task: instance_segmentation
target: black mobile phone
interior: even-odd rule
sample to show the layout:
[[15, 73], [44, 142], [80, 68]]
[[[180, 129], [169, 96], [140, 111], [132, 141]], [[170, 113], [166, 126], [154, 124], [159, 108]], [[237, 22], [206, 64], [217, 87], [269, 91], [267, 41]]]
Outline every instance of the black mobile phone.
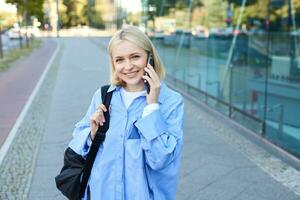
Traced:
[[[154, 69], [154, 62], [153, 57], [151, 53], [149, 53], [148, 56], [147, 61], [147, 65], [149, 63]], [[147, 80], [145, 78], [144, 80], [145, 87], [148, 95], [149, 91], [150, 93], [150, 86]], [[144, 76], [145, 74], [145, 76], [149, 76], [147, 72], [145, 72]]]

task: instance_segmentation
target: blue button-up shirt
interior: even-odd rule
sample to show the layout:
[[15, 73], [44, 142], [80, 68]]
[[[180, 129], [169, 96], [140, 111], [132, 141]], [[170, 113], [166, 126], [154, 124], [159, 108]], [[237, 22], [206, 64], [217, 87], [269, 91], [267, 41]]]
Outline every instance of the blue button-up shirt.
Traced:
[[[106, 134], [106, 139], [100, 147], [95, 160], [88, 184], [90, 188], [91, 200], [146, 200], [150, 199], [159, 200], [170, 200], [175, 199], [176, 187], [178, 183], [180, 156], [183, 140], [183, 127], [184, 105], [182, 96], [176, 92], [170, 89], [162, 81], [161, 86], [160, 94], [158, 99], [159, 109], [142, 118], [143, 111], [147, 104], [145, 95], [136, 98], [127, 110], [123, 103], [119, 86], [111, 86], [108, 91], [113, 91], [110, 109], [110, 127]], [[85, 157], [89, 150], [88, 135], [90, 131], [90, 118], [101, 102], [101, 89], [98, 89], [93, 96], [91, 103], [87, 112], [83, 119], [76, 124], [73, 134], [73, 138], [69, 145], [75, 152]]]

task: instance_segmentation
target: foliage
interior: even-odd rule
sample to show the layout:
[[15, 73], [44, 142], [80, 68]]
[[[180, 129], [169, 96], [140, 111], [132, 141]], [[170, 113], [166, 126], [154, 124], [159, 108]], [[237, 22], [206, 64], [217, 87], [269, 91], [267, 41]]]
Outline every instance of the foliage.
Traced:
[[105, 28], [104, 22], [102, 16], [100, 12], [99, 12], [94, 8], [90, 8], [89, 12], [88, 10], [89, 25], [93, 27], [102, 29]]
[[[275, 4], [270, 4], [269, 1], [262, 1], [252, 2], [252, 4], [248, 4], [244, 11], [243, 16], [242, 23], [247, 24], [249, 29], [252, 26], [260, 26], [257, 28], [266, 29], [265, 21], [268, 17], [270, 21], [270, 27], [271, 31], [288, 31], [293, 27], [288, 23], [289, 15], [288, 8], [289, 6], [288, 1], [279, 1]], [[295, 21], [299, 23], [300, 13], [300, 1], [293, 1], [293, 8], [296, 12], [295, 13]], [[236, 23], [240, 7], [234, 7], [234, 17], [233, 21]], [[267, 16], [269, 12], [269, 17]], [[253, 24], [256, 22], [256, 25]]]
[[[235, 7], [236, 6], [241, 6], [243, 4], [243, 0], [225, 0], [229, 3], [233, 3]], [[257, 0], [246, 0], [246, 4], [245, 5], [247, 6], [255, 4], [259, 1]], [[269, 1], [265, 1], [263, 2], [267, 2]]]
[[30, 17], [34, 16], [38, 18], [39, 21], [43, 21], [44, 17], [43, 9], [43, 5], [45, 0], [6, 0], [6, 4], [7, 3], [15, 4], [17, 6], [18, 14], [22, 16], [25, 12], [26, 10], [27, 12], [27, 22], [30, 22]]
[[99, 10], [99, 6], [102, 2], [98, 1], [76, 0], [63, 0], [63, 4], [61, 9], [60, 10], [60, 22], [62, 27], [70, 27], [80, 25], [88, 25], [97, 28], [105, 28], [101, 10]]
[[[155, 16], [161, 16], [168, 15], [171, 9], [174, 8], [181, 10], [185, 8], [189, 8], [191, 2], [193, 3], [192, 6], [192, 10], [196, 9], [195, 8], [203, 6], [202, 0], [149, 0], [148, 2], [149, 6], [151, 6], [155, 8], [155, 12], [152, 15]], [[149, 14], [151, 15], [151, 13]]]
[[[181, 14], [182, 12], [182, 11], [191, 9], [190, 11], [192, 14], [194, 10], [203, 6], [202, 0], [149, 0], [148, 3], [148, 20], [151, 20], [153, 23], [153, 27], [155, 27], [155, 17], [162, 16], [171, 15], [170, 11], [180, 11]], [[192, 15], [189, 15], [189, 24], [191, 24]]]
[[66, 27], [70, 27], [74, 26], [79, 25], [79, 24], [84, 25], [88, 24], [87, 19], [86, 13], [87, 13], [85, 9], [87, 8], [87, 1], [85, 0], [63, 0], [63, 3], [66, 7], [66, 14], [67, 20], [61, 23], [63, 23], [62, 25]]
[[16, 15], [14, 13], [10, 12], [1, 11], [0, 14], [0, 19], [1, 23], [0, 25], [2, 30], [5, 29], [10, 28], [8, 27], [14, 26], [12, 25], [16, 22], [17, 18], [16, 20]]
[[224, 0], [208, 0], [207, 3], [208, 3], [207, 7], [208, 11], [208, 15], [207, 22], [206, 26], [210, 28], [219, 27], [223, 27], [227, 24], [225, 22], [226, 18], [226, 14], [225, 5], [223, 1]]

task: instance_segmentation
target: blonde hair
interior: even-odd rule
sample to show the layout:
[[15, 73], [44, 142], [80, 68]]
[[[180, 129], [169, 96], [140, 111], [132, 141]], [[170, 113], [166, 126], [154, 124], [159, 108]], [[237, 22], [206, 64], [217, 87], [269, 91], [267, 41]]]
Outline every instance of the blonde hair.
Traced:
[[116, 73], [114, 65], [112, 56], [112, 52], [113, 48], [117, 46], [120, 42], [125, 40], [132, 43], [137, 46], [143, 49], [148, 53], [152, 53], [155, 67], [155, 70], [160, 80], [164, 79], [165, 73], [164, 67], [154, 46], [149, 38], [140, 30], [136, 27], [135, 26], [127, 25], [127, 26], [118, 31], [111, 39], [108, 45], [108, 50], [110, 57], [110, 67], [111, 71], [110, 76], [110, 81], [112, 85], [120, 85], [124, 86], [125, 85], [124, 81], [120, 80], [116, 75]]

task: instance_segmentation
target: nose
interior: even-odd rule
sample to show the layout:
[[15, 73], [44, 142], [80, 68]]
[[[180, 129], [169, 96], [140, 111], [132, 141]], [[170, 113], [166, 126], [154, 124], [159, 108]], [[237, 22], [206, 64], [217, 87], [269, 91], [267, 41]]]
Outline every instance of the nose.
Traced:
[[132, 60], [131, 62], [130, 59], [126, 59], [125, 68], [127, 70], [129, 70], [133, 68]]

